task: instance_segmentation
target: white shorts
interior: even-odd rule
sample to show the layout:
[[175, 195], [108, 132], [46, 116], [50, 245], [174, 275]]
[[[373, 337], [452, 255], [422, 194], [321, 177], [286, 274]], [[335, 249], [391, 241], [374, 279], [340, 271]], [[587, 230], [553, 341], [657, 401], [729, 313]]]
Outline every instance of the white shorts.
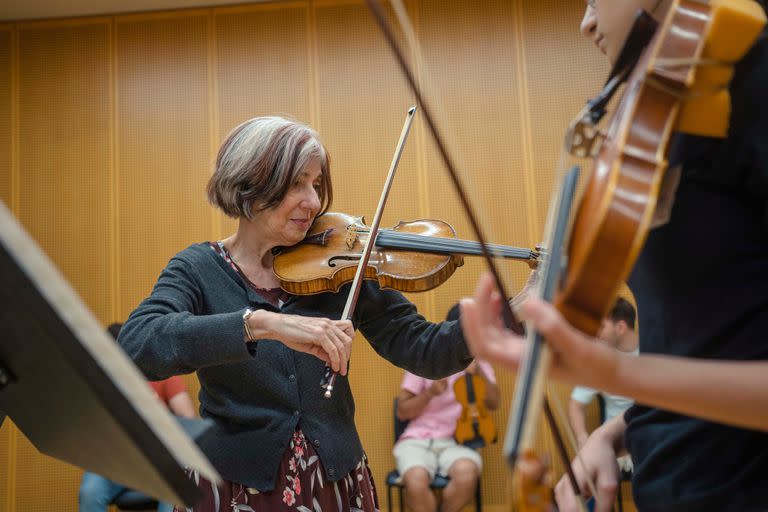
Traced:
[[454, 462], [462, 458], [471, 460], [477, 465], [478, 470], [482, 470], [482, 458], [478, 452], [461, 444], [457, 444], [454, 439], [407, 439], [397, 442], [393, 449], [393, 454], [396, 460], [397, 469], [401, 476], [413, 467], [424, 467], [429, 474], [430, 478], [434, 478], [436, 473], [447, 477], [450, 468]]

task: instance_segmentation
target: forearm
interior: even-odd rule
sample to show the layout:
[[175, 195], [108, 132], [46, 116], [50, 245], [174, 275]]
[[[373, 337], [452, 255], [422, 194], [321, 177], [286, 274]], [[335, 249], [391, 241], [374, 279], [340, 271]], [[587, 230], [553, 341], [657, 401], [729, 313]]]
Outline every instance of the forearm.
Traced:
[[185, 391], [176, 395], [169, 399], [168, 405], [170, 409], [175, 415], [190, 418], [195, 418], [196, 416], [194, 406], [190, 397]]
[[569, 422], [578, 442], [579, 446], [583, 446], [589, 435], [586, 428], [586, 416], [584, 410], [584, 406], [580, 403], [572, 399], [569, 403], [568, 410]]
[[433, 396], [428, 387], [428, 389], [418, 394], [405, 398], [401, 396], [398, 400], [397, 415], [400, 420], [410, 420], [420, 415], [426, 407]]
[[227, 314], [199, 316], [188, 314], [150, 314], [133, 317], [126, 322], [119, 337], [119, 341], [122, 347], [150, 380], [160, 380], [171, 376], [189, 373], [205, 367], [247, 360], [251, 357], [242, 338], [242, 312]]
[[133, 311], [121, 329], [118, 342], [129, 356], [150, 380], [161, 380], [174, 375], [189, 373], [203, 367], [247, 360], [250, 356], [243, 338], [242, 310], [228, 313], [206, 314], [203, 307], [205, 300], [194, 272], [188, 264], [181, 260], [174, 258], [163, 271], [150, 296]]
[[414, 305], [399, 293], [391, 290], [376, 290], [375, 284], [366, 282], [365, 293], [358, 306], [355, 323], [377, 353], [394, 364], [416, 375], [430, 379], [441, 379], [464, 369], [471, 362], [472, 358], [466, 345], [458, 322], [431, 323], [418, 313]]
[[625, 449], [624, 437], [627, 426], [623, 414], [619, 414], [610, 420], [604, 423], [591, 434], [600, 437], [607, 441], [613, 448], [616, 454], [621, 454]]
[[617, 360], [615, 375], [603, 388], [610, 392], [630, 397], [643, 404], [713, 421], [753, 429], [768, 431], [768, 361], [714, 361], [653, 355], [627, 356], [621, 355]]

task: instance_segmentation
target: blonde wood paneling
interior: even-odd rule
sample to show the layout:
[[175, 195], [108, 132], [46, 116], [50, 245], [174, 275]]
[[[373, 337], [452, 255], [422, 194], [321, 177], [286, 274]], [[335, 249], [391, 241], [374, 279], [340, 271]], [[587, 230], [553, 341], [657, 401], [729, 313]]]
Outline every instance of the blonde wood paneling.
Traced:
[[12, 43], [13, 31], [9, 28], [0, 28], [0, 200], [11, 208], [12, 138], [12, 91], [11, 87], [12, 73], [11, 65], [12, 61]]
[[7, 418], [0, 429], [0, 471], [2, 471], [2, 475], [0, 475], [0, 511], [6, 511], [11, 510], [15, 501], [15, 487], [17, 440], [17, 430], [11, 419]]
[[[310, 48], [309, 13], [307, 3], [301, 2], [218, 10], [215, 15], [215, 57], [218, 122], [214, 145], [215, 149], [234, 127], [253, 117], [267, 115], [282, 115], [313, 125], [313, 73]], [[219, 236], [223, 238], [236, 231], [237, 221], [221, 215]]]
[[109, 287], [109, 249], [108, 240], [110, 228], [108, 205], [110, 171], [109, 120], [109, 73], [108, 26], [103, 23], [91, 23], [84, 25], [55, 25], [38, 28], [20, 28], [19, 35], [19, 156], [20, 219], [102, 321], [109, 319], [111, 297]]
[[[522, 5], [521, 29], [525, 32], [523, 52], [528, 80], [526, 86], [529, 103], [530, 128], [532, 136], [536, 202], [541, 212], [546, 212], [555, 183], [556, 169], [560, 157], [564, 133], [571, 119], [591, 96], [595, 95], [609, 70], [606, 61], [593, 45], [579, 34], [579, 26], [585, 3], [580, 0], [525, 0]], [[590, 169], [589, 164], [582, 161], [582, 180]], [[544, 229], [545, 215], [539, 215], [539, 233]]]
[[210, 162], [208, 109], [207, 52], [208, 28], [206, 12], [173, 16], [124, 17], [116, 21], [115, 55], [116, 121], [117, 128], [116, 144], [118, 215], [118, 244], [120, 317], [125, 318], [150, 291], [161, 270], [173, 255], [192, 243], [208, 240], [211, 229], [210, 214], [203, 194]]
[[[319, 124], [332, 157], [335, 189], [335, 210], [364, 216], [369, 224], [372, 220], [408, 108], [414, 103], [390, 53], [383, 51], [385, 42], [379, 34], [372, 18], [362, 2], [352, 2], [340, 4], [326, 2], [317, 4], [315, 15], [317, 19], [317, 59]], [[420, 211], [418, 197], [424, 192], [419, 185], [415, 138], [413, 131], [408, 140], [394, 180], [382, 221], [382, 227], [391, 227], [400, 219], [413, 220], [425, 212]]]
[[[106, 22], [93, 21], [86, 23], [56, 23], [48, 25], [22, 25], [19, 29], [19, 122], [19, 218], [101, 321], [108, 321], [111, 306], [109, 236], [111, 226], [107, 200], [110, 188], [109, 103], [109, 26]], [[80, 470], [39, 454], [35, 448], [19, 434], [15, 491], [17, 508], [32, 511], [50, 510], [52, 503], [76, 501]]]

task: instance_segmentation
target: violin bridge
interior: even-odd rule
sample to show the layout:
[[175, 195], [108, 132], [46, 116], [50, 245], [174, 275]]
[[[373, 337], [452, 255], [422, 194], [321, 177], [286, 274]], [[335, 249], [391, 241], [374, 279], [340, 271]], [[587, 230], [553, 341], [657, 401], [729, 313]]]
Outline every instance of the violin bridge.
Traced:
[[351, 250], [353, 249], [359, 238], [359, 236], [355, 226], [353, 225], [348, 225], [346, 231], [345, 242], [348, 249]]

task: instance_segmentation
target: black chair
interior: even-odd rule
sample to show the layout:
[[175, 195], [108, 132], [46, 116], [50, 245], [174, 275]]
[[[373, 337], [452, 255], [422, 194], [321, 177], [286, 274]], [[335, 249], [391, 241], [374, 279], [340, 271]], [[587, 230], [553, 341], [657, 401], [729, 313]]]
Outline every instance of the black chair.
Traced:
[[120, 511], [156, 511], [158, 506], [158, 501], [138, 491], [127, 489], [117, 495], [110, 503], [110, 505], [115, 505]]
[[[403, 497], [405, 487], [399, 473], [396, 468], [388, 473], [386, 479], [388, 502], [388, 511], [392, 512], [393, 508], [392, 491], [393, 487], [398, 489], [399, 505], [400, 512], [405, 512], [405, 505]], [[395, 398], [393, 410], [394, 426], [394, 440], [396, 443], [408, 424], [408, 420], [400, 420], [397, 416], [397, 398]], [[449, 477], [436, 474], [429, 486], [433, 490], [442, 490], [449, 484]], [[476, 512], [482, 512], [481, 480], [478, 479], [475, 495]]]
[[[631, 470], [627, 471], [622, 469], [619, 476], [618, 489], [617, 495], [618, 511], [623, 512], [623, 500], [622, 487], [624, 482], [631, 482], [633, 474]], [[602, 426], [606, 419], [606, 409], [605, 400], [602, 394], [598, 393], [597, 395], [599, 407], [599, 415]]]

